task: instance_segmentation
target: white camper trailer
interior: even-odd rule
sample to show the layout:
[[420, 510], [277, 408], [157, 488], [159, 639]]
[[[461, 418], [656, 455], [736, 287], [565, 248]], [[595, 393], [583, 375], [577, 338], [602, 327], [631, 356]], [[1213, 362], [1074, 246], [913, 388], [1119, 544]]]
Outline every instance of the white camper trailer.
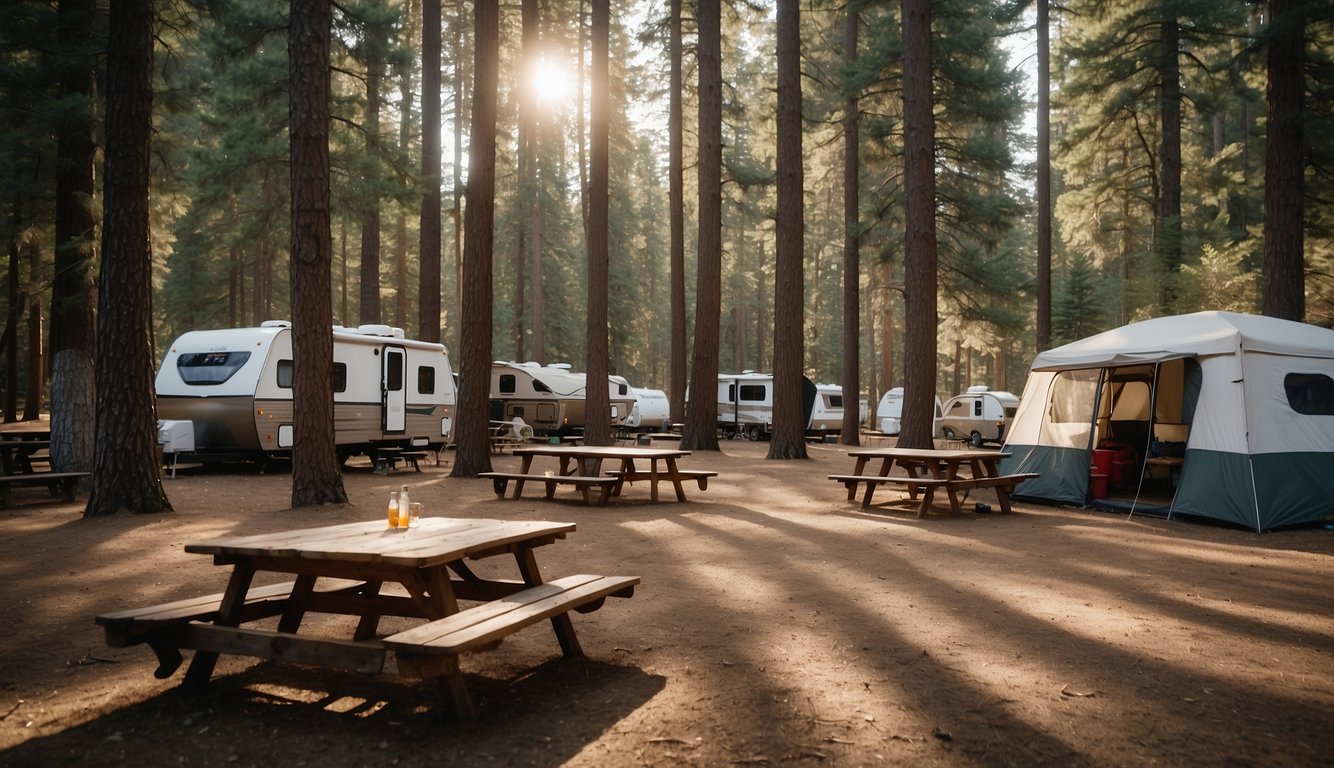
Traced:
[[[538, 434], [571, 434], [582, 432], [585, 422], [586, 373], [571, 372], [568, 364], [541, 365], [535, 362], [520, 363], [497, 361], [492, 364], [490, 396], [490, 421], [511, 421], [516, 417], [522, 418]], [[629, 417], [634, 400], [630, 385], [623, 377], [610, 376], [608, 381], [612, 428], [618, 428]]]
[[[269, 321], [256, 328], [191, 331], [180, 336], [168, 348], [156, 378], [157, 410], [160, 419], [190, 421], [193, 425], [195, 452], [212, 456], [256, 457], [289, 452], [294, 441], [292, 396], [294, 379], [291, 324], [286, 321]], [[457, 397], [448, 353], [442, 345], [403, 338], [402, 330], [383, 325], [364, 325], [358, 328], [332, 327], [335, 440], [341, 458], [370, 451], [374, 444], [441, 447], [449, 441]]]
[[950, 398], [944, 405], [942, 414], [936, 419], [935, 431], [947, 439], [966, 439], [975, 447], [980, 447], [987, 442], [1002, 443], [1019, 407], [1019, 398], [1011, 393], [1003, 391], [991, 391], [984, 385], [968, 387], [965, 393]]
[[[774, 384], [772, 374], [759, 374], [752, 371], [745, 371], [739, 374], [719, 374], [718, 379], [718, 425], [727, 440], [741, 435], [753, 440], [769, 439], [773, 429], [773, 404]], [[803, 375], [803, 421], [809, 426], [816, 398], [816, 385]]]
[[635, 398], [630, 414], [622, 426], [632, 431], [670, 431], [670, 406], [667, 394], [664, 390], [632, 387], [631, 390]]
[[829, 384], [817, 384], [810, 418], [807, 427], [807, 432], [823, 436], [841, 433], [844, 410], [844, 400], [841, 386]]
[[[876, 415], [877, 421], [876, 425], [885, 435], [896, 436], [901, 432], [904, 391], [902, 387], [895, 387], [884, 393], [877, 407]], [[934, 399], [934, 412], [933, 419], [937, 421], [942, 417], [942, 404], [940, 399], [937, 395]]]

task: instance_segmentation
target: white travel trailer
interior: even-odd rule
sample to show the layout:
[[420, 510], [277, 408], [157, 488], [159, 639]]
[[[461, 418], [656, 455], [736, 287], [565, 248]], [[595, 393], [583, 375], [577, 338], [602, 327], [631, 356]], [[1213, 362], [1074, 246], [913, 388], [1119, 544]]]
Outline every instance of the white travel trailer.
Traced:
[[1011, 393], [1003, 391], [991, 391], [984, 385], [968, 387], [965, 393], [952, 397], [944, 404], [942, 414], [936, 419], [935, 431], [947, 439], [966, 439], [975, 447], [980, 447], [987, 442], [1003, 443], [1009, 427], [1017, 413], [1019, 398]]
[[[902, 387], [895, 387], [884, 393], [877, 407], [876, 416], [878, 429], [886, 435], [895, 436], [901, 432], [902, 413], [904, 391]], [[933, 419], [938, 421], [942, 414], [942, 404], [940, 399], [937, 395], [934, 399], [934, 414]]]
[[667, 394], [664, 390], [632, 387], [631, 390], [635, 398], [629, 416], [622, 425], [626, 428], [635, 431], [670, 430], [670, 406]]
[[810, 418], [808, 422], [807, 431], [821, 436], [841, 433], [844, 413], [844, 400], [841, 386], [829, 384], [817, 384]]
[[[773, 404], [774, 384], [772, 374], [759, 374], [752, 371], [745, 371], [739, 374], [719, 374], [718, 379], [718, 425], [727, 439], [741, 435], [753, 440], [769, 439], [773, 429]], [[803, 376], [803, 419], [809, 428], [817, 392], [815, 384]]]
[[[289, 452], [294, 442], [292, 329], [288, 321], [269, 321], [256, 328], [191, 331], [180, 336], [168, 348], [156, 378], [157, 410], [160, 419], [190, 421], [193, 427], [195, 452], [201, 455], [255, 457]], [[434, 449], [448, 443], [457, 396], [449, 358], [444, 345], [403, 338], [402, 330], [383, 325], [364, 325], [357, 328], [332, 327], [335, 439], [341, 459], [372, 450], [375, 445], [428, 446]]]
[[[516, 417], [522, 418], [538, 434], [573, 434], [582, 431], [585, 424], [586, 373], [572, 372], [568, 364], [541, 365], [535, 362], [520, 363], [497, 361], [492, 363], [490, 395], [490, 421], [511, 421]], [[634, 401], [631, 387], [623, 377], [610, 376], [608, 381], [612, 427], [619, 427], [629, 417]]]

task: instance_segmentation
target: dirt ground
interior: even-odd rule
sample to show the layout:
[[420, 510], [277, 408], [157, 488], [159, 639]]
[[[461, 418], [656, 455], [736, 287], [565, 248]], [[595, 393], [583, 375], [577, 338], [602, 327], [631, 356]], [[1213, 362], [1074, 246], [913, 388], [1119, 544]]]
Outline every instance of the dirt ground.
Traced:
[[[902, 505], [862, 512], [827, 475], [852, 468], [841, 446], [812, 446], [810, 461], [767, 462], [765, 445], [732, 441], [721, 455], [695, 453], [681, 464], [722, 473], [687, 503], [651, 503], [642, 484], [606, 508], [584, 508], [568, 490], [554, 499], [497, 500], [488, 481], [451, 479], [443, 466], [382, 476], [353, 465], [344, 475], [348, 505], [291, 510], [289, 474], [192, 470], [164, 481], [176, 513], [83, 520], [81, 509], [20, 489], [13, 508], [0, 511], [0, 603], [7, 628], [0, 636], [0, 766], [107, 765], [201, 766], [670, 765], [1334, 766], [1334, 530], [1312, 529], [1261, 535], [1208, 525], [1021, 504], [1014, 513], [914, 516]], [[153, 676], [154, 656], [145, 646], [110, 650], [92, 619], [97, 613], [221, 591], [228, 571], [182, 549], [187, 542], [222, 535], [380, 518], [389, 490], [406, 483], [430, 515], [573, 521], [579, 530], [537, 554], [547, 578], [577, 573], [638, 574], [643, 580], [634, 597], [573, 618], [587, 658], [563, 660], [548, 625], [537, 625], [463, 662], [480, 717], [472, 723], [448, 722], [431, 685], [390, 675], [370, 677], [224, 657], [206, 693], [190, 695]], [[972, 501], [996, 501], [991, 491], [976, 491]], [[518, 466], [508, 455], [496, 467]]]

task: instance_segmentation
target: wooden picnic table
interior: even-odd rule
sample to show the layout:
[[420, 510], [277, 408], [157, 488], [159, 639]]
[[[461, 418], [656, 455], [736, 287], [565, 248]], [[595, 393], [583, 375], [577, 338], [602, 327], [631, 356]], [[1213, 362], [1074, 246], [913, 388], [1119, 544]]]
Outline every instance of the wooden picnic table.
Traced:
[[[847, 486], [849, 500], [855, 500], [858, 486], [866, 485], [861, 507], [869, 508], [876, 488], [882, 484], [904, 485], [913, 501], [920, 497], [916, 516], [922, 518], [933, 503], [935, 490], [940, 487], [947, 494], [952, 512], [958, 515], [961, 511], [959, 493], [973, 489], [987, 487], [995, 489], [1001, 512], [1010, 513], [1010, 494], [1018, 483], [1038, 475], [1030, 474], [1000, 475], [999, 462], [1010, 455], [1001, 451], [968, 449], [920, 449], [886, 447], [848, 451], [856, 461], [852, 474], [828, 476]], [[879, 465], [874, 473], [867, 474], [868, 464], [878, 459]], [[891, 474], [896, 467], [904, 472], [900, 475]], [[968, 474], [960, 474], [966, 467]]]
[[[557, 484], [575, 485], [583, 494], [585, 503], [605, 505], [611, 496], [620, 495], [624, 483], [645, 480], [649, 482], [652, 502], [658, 502], [658, 483], [665, 480], [673, 485], [678, 503], [687, 501], [682, 482], [694, 480], [701, 490], [707, 489], [707, 479], [716, 476], [716, 472], [704, 470], [680, 470], [677, 459], [690, 455], [688, 450], [630, 446], [601, 446], [535, 445], [515, 449], [513, 453], [521, 458], [521, 467], [518, 473], [492, 472], [481, 475], [493, 479], [498, 495], [504, 497], [505, 487], [510, 481], [514, 482], [513, 498], [520, 498], [525, 482], [543, 483], [550, 499]], [[531, 470], [534, 458], [538, 456], [556, 458], [559, 469], [549, 474], [533, 474]], [[617, 463], [617, 467], [604, 473], [603, 466], [607, 460]], [[601, 494], [594, 496], [592, 490], [598, 490]]]
[[[383, 672], [388, 652], [395, 653], [399, 674], [444, 679], [450, 703], [458, 716], [471, 716], [472, 708], [457, 662], [462, 652], [494, 648], [505, 635], [549, 618], [565, 656], [582, 654], [567, 611], [596, 609], [607, 596], [630, 596], [639, 578], [580, 575], [544, 583], [533, 552], [576, 530], [572, 522], [423, 518], [415, 529], [389, 529], [382, 520], [261, 534], [234, 536], [187, 544], [185, 551], [212, 556], [215, 564], [233, 568], [224, 594], [99, 615], [96, 622], [106, 627], [108, 645], [118, 647], [148, 642], [159, 658], [158, 678], [168, 677], [182, 664], [181, 649], [196, 650], [183, 685], [196, 690], [208, 682], [221, 652], [370, 673]], [[307, 612], [359, 617], [351, 639], [298, 633]], [[513, 555], [520, 580], [481, 578], [467, 563], [500, 555]], [[386, 637], [376, 637], [382, 615], [423, 619], [429, 622]], [[252, 586], [255, 575], [264, 572], [295, 575], [295, 581], [262, 587]], [[280, 616], [276, 631], [245, 626], [247, 622]], [[461, 610], [459, 600], [478, 601], [479, 605]], [[384, 584], [401, 585], [388, 593], [381, 590]]]
[[[0, 435], [0, 507], [10, 507], [13, 502], [12, 488], [17, 485], [46, 485], [52, 496], [58, 496], [67, 501], [73, 501], [79, 480], [89, 476], [89, 472], [54, 472], [49, 467], [39, 470], [32, 461], [38, 452], [49, 452], [51, 444], [50, 439], [26, 438], [15, 439], [7, 435]], [[39, 457], [49, 462], [49, 456]]]
[[32, 439], [12, 438], [0, 434], [0, 464], [5, 475], [11, 475], [19, 473], [29, 474], [35, 472], [32, 462], [32, 458], [38, 451], [49, 451], [51, 444], [50, 439]]

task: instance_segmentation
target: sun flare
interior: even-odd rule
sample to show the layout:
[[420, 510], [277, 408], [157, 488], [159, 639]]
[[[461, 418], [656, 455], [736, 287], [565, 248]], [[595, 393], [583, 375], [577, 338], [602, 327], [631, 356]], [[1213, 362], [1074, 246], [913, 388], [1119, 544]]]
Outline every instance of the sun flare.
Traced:
[[575, 89], [574, 79], [568, 68], [559, 63], [543, 57], [533, 64], [529, 73], [529, 84], [538, 103], [550, 106], [557, 106], [567, 103], [573, 96]]

